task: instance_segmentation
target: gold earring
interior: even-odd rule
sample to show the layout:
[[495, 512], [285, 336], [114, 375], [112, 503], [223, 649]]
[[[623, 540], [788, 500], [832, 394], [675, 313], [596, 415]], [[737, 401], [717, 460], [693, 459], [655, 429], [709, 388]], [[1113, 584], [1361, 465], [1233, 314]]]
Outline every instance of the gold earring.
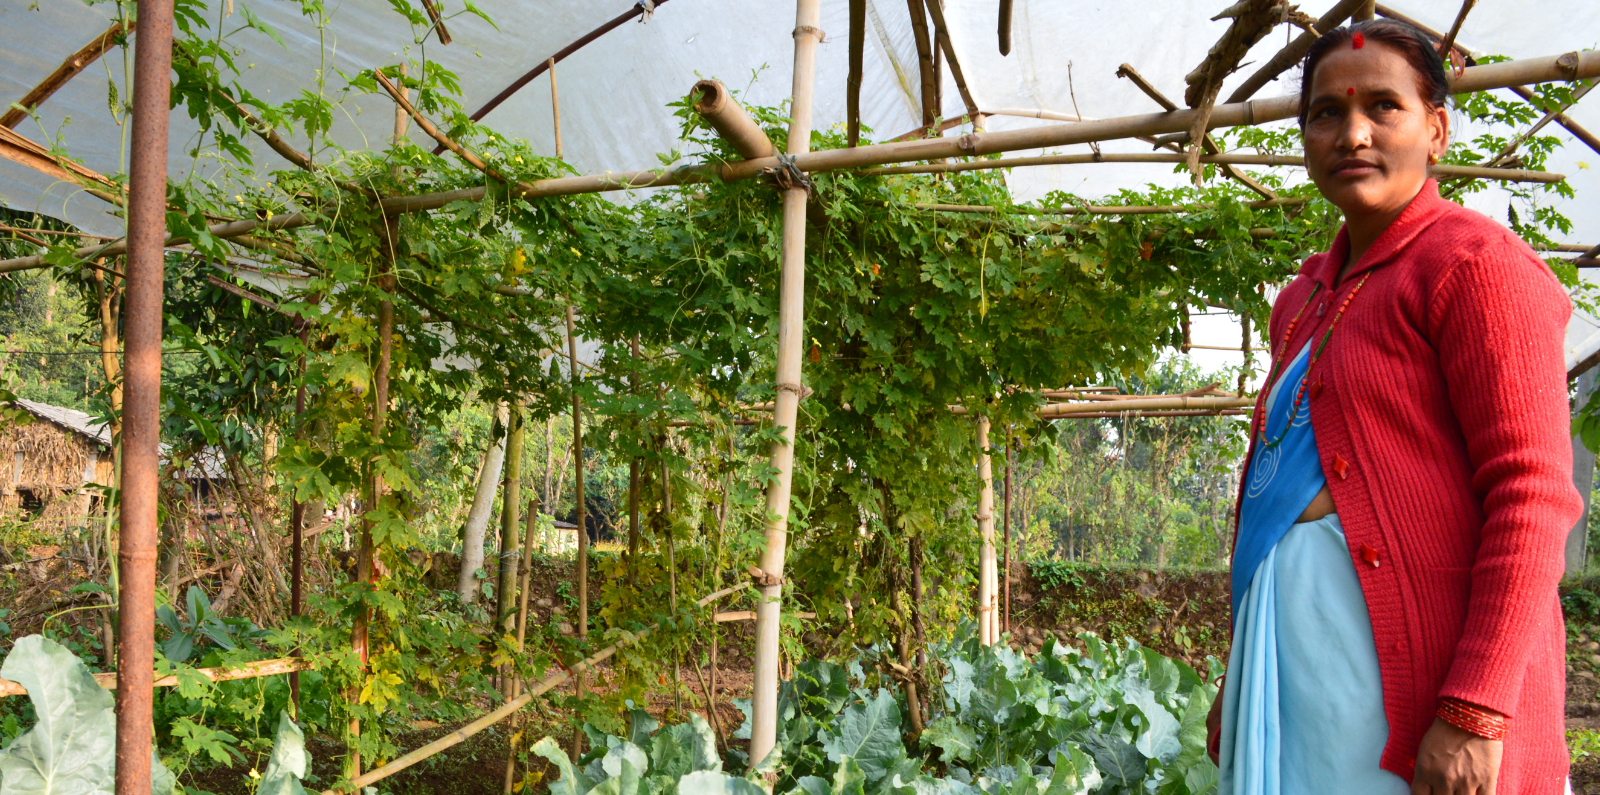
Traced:
[[1439, 155], [1435, 153], [1430, 153], [1428, 157], [1428, 163], [1431, 165], [1437, 165], [1440, 159]]

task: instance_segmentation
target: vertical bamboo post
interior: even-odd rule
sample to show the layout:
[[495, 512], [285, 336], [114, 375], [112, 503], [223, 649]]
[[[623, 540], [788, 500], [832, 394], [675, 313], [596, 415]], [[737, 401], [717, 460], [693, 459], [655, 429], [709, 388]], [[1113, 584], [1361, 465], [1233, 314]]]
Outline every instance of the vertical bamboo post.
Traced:
[[548, 61], [548, 71], [550, 78], [552, 97], [552, 103], [555, 155], [557, 159], [563, 158], [563, 150], [561, 133], [559, 101], [555, 68], [556, 59], [552, 56]]
[[[640, 537], [640, 517], [639, 508], [640, 486], [639, 456], [630, 457], [629, 466], [628, 512], [629, 516], [627, 559], [627, 567], [630, 574], [635, 573]], [[634, 372], [630, 373], [629, 382], [629, 394], [637, 394], [637, 368], [641, 353], [637, 336], [629, 342]], [[636, 438], [639, 430], [635, 425], [634, 431]]]
[[979, 474], [982, 485], [978, 506], [977, 519], [980, 537], [979, 584], [978, 606], [981, 643], [986, 646], [994, 644], [998, 638], [997, 625], [995, 618], [995, 593], [994, 504], [994, 489], [990, 450], [990, 422], [987, 416], [978, 419], [978, 432], [980, 447]]
[[522, 406], [514, 399], [510, 404], [510, 420], [502, 487], [501, 531], [496, 600], [496, 630], [502, 634], [514, 629], [519, 552], [518, 545], [521, 499], [522, 459], [525, 423]]
[[[573, 448], [575, 487], [575, 523], [577, 527], [577, 547], [578, 621], [577, 631], [580, 641], [586, 640], [588, 624], [588, 601], [587, 582], [588, 544], [586, 518], [581, 400], [578, 390], [580, 375], [575, 332], [574, 309], [569, 302], [565, 314], [572, 396]], [[572, 757], [575, 761], [581, 753], [582, 731], [575, 727], [572, 743]], [[585, 691], [583, 672], [579, 672], [575, 682], [575, 692], [581, 701]]]
[[[765, 545], [760, 560], [760, 580], [756, 611], [752, 730], [749, 753], [751, 764], [759, 766], [776, 744], [781, 599], [786, 548], [786, 530], [790, 507], [795, 435], [802, 376], [806, 207], [809, 193], [806, 184], [784, 188], [778, 343], [776, 354], [776, 396], [773, 421], [782, 438], [771, 447], [770, 462], [776, 473], [767, 491]], [[820, 28], [820, 0], [797, 0], [791, 122], [786, 149], [789, 156], [808, 152], [811, 137], [816, 47], [824, 35]]]
[[[533, 546], [539, 511], [540, 502], [536, 494], [528, 503], [520, 562], [519, 593], [519, 605], [516, 618], [516, 647], [519, 661], [525, 649], [525, 645], [531, 572], [531, 560], [528, 553]], [[502, 795], [512, 795], [514, 787], [515, 765], [519, 744], [513, 740], [509, 748]], [[516, 699], [521, 695], [522, 683], [520, 673], [513, 672], [511, 688], [509, 699]], [[521, 714], [514, 721], [513, 726], [521, 726]]]
[[1012, 542], [1011, 522], [1012, 516], [1012, 478], [1014, 455], [1012, 434], [1008, 428], [1005, 456], [1003, 507], [1003, 536], [1002, 599], [1003, 606], [1001, 627], [1004, 632], [1010, 633], [1012, 629], [1011, 620], [1011, 588]]
[[124, 362], [124, 406], [122, 436], [119, 565], [119, 677], [116, 698], [117, 716], [115, 786], [117, 795], [148, 795], [151, 791], [155, 567], [157, 555], [161, 353], [166, 190], [173, 0], [138, 0], [140, 30], [135, 48], [134, 107], [131, 151]]

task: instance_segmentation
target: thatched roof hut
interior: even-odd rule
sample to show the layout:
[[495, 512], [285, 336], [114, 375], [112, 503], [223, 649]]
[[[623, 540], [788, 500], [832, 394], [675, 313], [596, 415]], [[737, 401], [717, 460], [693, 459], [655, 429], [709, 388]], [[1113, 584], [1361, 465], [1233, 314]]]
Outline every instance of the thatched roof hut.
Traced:
[[20, 399], [13, 404], [35, 419], [28, 423], [5, 423], [0, 426], [0, 514], [16, 514], [44, 522], [44, 530], [80, 523], [97, 511], [102, 497], [96, 487], [112, 485], [114, 475], [110, 428], [86, 412]]

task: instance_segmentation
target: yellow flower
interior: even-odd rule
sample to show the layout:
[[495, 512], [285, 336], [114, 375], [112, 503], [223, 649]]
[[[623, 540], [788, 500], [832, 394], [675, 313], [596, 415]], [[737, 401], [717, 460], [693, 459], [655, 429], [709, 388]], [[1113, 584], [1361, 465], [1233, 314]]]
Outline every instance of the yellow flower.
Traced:
[[256, 769], [252, 768], [249, 772], [249, 777], [253, 779], [260, 779], [261, 775]]

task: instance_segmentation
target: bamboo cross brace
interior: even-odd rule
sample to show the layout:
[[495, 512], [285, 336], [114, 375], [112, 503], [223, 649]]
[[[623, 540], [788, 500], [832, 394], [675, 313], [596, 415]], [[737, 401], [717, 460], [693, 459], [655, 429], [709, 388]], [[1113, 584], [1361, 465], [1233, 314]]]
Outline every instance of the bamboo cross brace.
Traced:
[[[358, 790], [401, 771], [464, 741], [515, 713], [535, 698], [564, 683], [581, 673], [589, 671], [625, 647], [638, 642], [660, 625], [656, 624], [630, 636], [627, 636], [590, 657], [545, 679], [525, 693], [453, 732], [353, 779], [348, 786], [326, 790], [320, 795], [344, 795], [352, 788]], [[713, 593], [697, 601], [697, 607], [703, 607], [721, 598], [752, 586], [746, 582]]]
[[431, 137], [476, 169], [501, 182], [507, 181], [504, 176], [489, 167], [481, 157], [467, 149], [447, 136], [417, 110], [381, 70], [374, 69], [373, 73], [378, 83], [405, 112]]
[[64, 85], [94, 62], [115, 44], [118, 36], [132, 33], [137, 25], [133, 20], [115, 22], [104, 32], [64, 61], [60, 66], [15, 104], [27, 109], [9, 108], [0, 119], [0, 127], [13, 128]]
[[[223, 667], [196, 669], [195, 672], [214, 682], [256, 678], [309, 670], [313, 667], [310, 661], [298, 658], [279, 658], [248, 663], [239, 667]], [[27, 694], [27, 690], [19, 683], [0, 678], [0, 698]], [[115, 690], [117, 686], [117, 672], [93, 674], [97, 683], [106, 689]], [[155, 679], [153, 687], [168, 687], [178, 685], [178, 676], [170, 675]]]
[[[945, 212], [983, 214], [1011, 213], [1033, 215], [1132, 215], [1189, 213], [1201, 210], [1214, 209], [1215, 204], [1137, 206], [1098, 206], [1047, 208], [1038, 208], [1021, 206], [1001, 207], [981, 205], [926, 204], [920, 203], [913, 206], [921, 210]], [[1287, 206], [1299, 206], [1305, 204], [1305, 199], [1293, 197], [1248, 202], [1244, 205], [1251, 209], [1263, 209]]]
[[[1110, 404], [1117, 407], [1113, 414], [1136, 411], [1155, 410], [1188, 410], [1193, 409], [1210, 410], [1252, 408], [1256, 399], [1247, 397], [1193, 396], [1166, 396], [1162, 397], [1141, 397], [1113, 402], [1093, 401], [1049, 404], [1038, 409], [1038, 416], [1045, 419], [1059, 417], [1107, 412]], [[963, 416], [969, 413], [965, 406], [953, 405], [949, 408], [953, 415]]]

